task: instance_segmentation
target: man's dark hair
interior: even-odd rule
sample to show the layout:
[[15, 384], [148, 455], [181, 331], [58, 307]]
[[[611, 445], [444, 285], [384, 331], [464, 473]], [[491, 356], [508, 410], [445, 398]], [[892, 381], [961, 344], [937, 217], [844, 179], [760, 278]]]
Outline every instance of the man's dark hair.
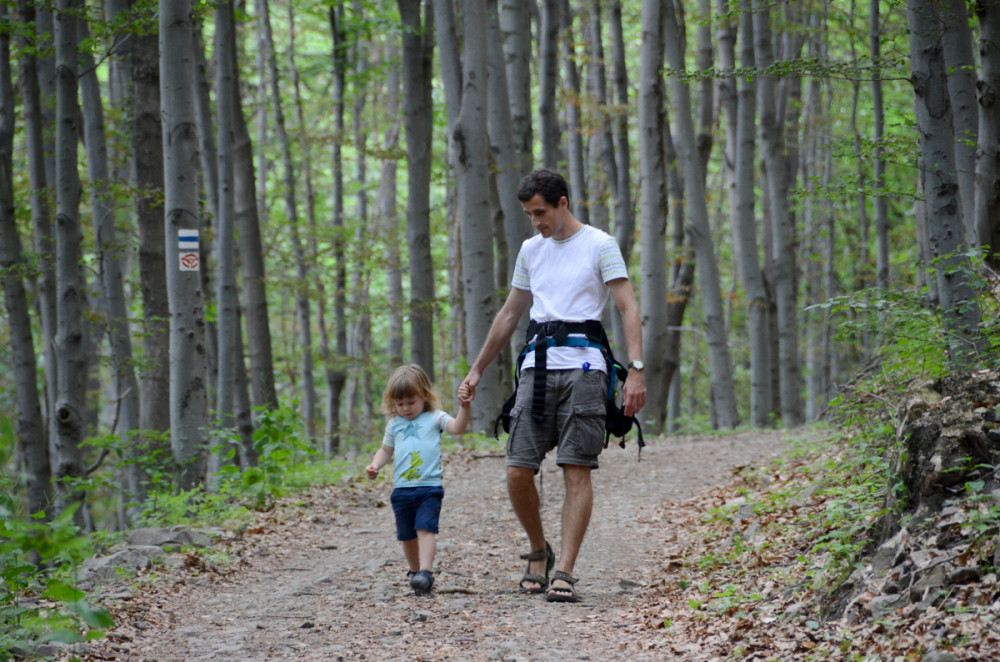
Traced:
[[566, 197], [569, 201], [569, 191], [567, 183], [560, 173], [547, 169], [538, 169], [523, 178], [520, 183], [517, 194], [519, 201], [526, 202], [536, 195], [541, 195], [544, 201], [553, 207], [557, 207], [561, 198]]

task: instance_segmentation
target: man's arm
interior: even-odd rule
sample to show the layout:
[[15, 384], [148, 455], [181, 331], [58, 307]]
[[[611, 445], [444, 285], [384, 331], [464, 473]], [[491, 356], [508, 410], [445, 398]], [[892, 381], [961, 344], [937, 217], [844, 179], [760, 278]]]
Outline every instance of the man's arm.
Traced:
[[[460, 388], [468, 387], [468, 403], [475, 398], [475, 390], [487, 366], [495, 359], [510, 340], [524, 311], [528, 309], [533, 295], [528, 291], [516, 288], [512, 288], [503, 306], [493, 321], [484, 344], [475, 360], [471, 366], [468, 374]], [[463, 401], [460, 393], [460, 402]]]
[[[621, 316], [625, 333], [625, 340], [629, 361], [642, 361], [642, 333], [639, 309], [630, 281], [625, 278], [619, 278], [608, 282]], [[626, 416], [633, 415], [643, 407], [646, 401], [646, 389], [643, 372], [631, 368], [623, 388], [623, 402]]]

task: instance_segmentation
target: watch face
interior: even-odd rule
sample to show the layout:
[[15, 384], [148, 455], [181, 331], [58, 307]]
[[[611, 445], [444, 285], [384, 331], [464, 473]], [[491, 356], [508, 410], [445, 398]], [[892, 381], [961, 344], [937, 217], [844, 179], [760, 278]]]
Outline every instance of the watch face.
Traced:
[[629, 366], [630, 368], [634, 368], [635, 370], [642, 371], [644, 368], [644, 363], [641, 361], [632, 361]]

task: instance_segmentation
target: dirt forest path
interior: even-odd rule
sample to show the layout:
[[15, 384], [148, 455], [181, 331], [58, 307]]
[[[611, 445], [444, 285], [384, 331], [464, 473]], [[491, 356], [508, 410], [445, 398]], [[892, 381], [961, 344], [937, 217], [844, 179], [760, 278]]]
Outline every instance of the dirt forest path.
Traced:
[[[388, 499], [392, 484], [364, 482], [311, 491], [305, 505], [247, 530], [237, 551], [236, 571], [217, 577], [210, 572], [137, 595], [127, 603], [109, 640], [92, 648], [93, 659], [148, 661], [241, 660], [506, 661], [544, 660], [641, 661], [663, 660], [663, 633], [644, 625], [640, 610], [653, 581], [662, 542], [672, 522], [660, 521], [659, 505], [684, 499], [710, 485], [727, 481], [735, 467], [764, 462], [783, 453], [781, 433], [756, 433], [733, 436], [652, 440], [637, 463], [634, 439], [624, 450], [612, 445], [602, 456], [601, 468], [593, 474], [596, 508], [576, 566], [582, 603], [552, 605], [539, 596], [521, 596], [514, 590], [524, 566], [517, 556], [527, 550], [526, 539], [508, 503], [502, 454], [454, 453], [445, 458], [445, 497], [438, 540], [435, 594], [416, 598], [409, 588]], [[558, 553], [562, 474], [550, 459], [540, 473], [547, 536]]]

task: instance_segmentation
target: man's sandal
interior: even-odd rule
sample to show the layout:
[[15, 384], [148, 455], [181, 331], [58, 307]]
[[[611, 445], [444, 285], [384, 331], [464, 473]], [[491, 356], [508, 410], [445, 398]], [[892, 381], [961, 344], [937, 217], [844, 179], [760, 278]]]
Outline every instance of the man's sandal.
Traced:
[[572, 603], [579, 602], [580, 598], [576, 592], [574, 585], [578, 582], [578, 578], [575, 578], [563, 571], [557, 570], [552, 575], [552, 582], [558, 581], [562, 581], [570, 585], [567, 587], [562, 587], [550, 586], [545, 598], [547, 602], [567, 602]]
[[[528, 562], [524, 574], [519, 582], [518, 589], [520, 593], [531, 594], [539, 594], [544, 593], [549, 584], [549, 574], [555, 563], [555, 555], [550, 545], [546, 542], [546, 548], [533, 551], [527, 554], [523, 554], [519, 557]], [[535, 562], [545, 560], [547, 561], [544, 576], [536, 574], [530, 572], [531, 562]], [[532, 583], [540, 585], [536, 588], [531, 588], [525, 587], [525, 583]]]
[[410, 580], [410, 585], [413, 589], [415, 594], [419, 596], [431, 594], [434, 578], [430, 571], [426, 570], [421, 570], [413, 574]]

